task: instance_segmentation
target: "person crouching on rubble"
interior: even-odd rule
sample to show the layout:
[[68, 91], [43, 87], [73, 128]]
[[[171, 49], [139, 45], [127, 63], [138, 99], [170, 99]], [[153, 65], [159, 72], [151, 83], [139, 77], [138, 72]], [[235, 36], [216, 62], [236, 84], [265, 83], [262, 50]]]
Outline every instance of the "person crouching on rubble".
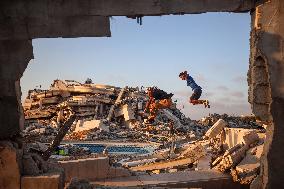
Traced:
[[210, 108], [209, 101], [207, 100], [199, 100], [200, 97], [202, 93], [202, 88], [198, 85], [196, 83], [192, 77], [186, 72], [188, 71], [184, 71], [179, 74], [179, 76], [182, 80], [186, 80], [187, 84], [188, 87], [189, 85], [192, 89], [193, 93], [191, 97], [190, 98], [189, 102], [193, 104], [193, 105], [202, 104], [206, 107], [204, 108]]
[[159, 109], [162, 109], [171, 107], [172, 103], [172, 99], [170, 98], [174, 95], [171, 93], [169, 94], [162, 90], [157, 88], [158, 87], [151, 87], [147, 89], [147, 95], [149, 99], [146, 105], [144, 112], [145, 113], [149, 111], [149, 115], [146, 121], [146, 123], [153, 123]]

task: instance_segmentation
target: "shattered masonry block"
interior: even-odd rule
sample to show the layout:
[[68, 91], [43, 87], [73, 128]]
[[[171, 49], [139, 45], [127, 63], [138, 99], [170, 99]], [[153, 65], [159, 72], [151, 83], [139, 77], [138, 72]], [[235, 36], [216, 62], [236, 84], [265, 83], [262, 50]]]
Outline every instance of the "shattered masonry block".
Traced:
[[207, 170], [211, 169], [211, 166], [210, 166], [212, 155], [210, 154], [206, 154], [205, 156], [201, 157], [198, 161], [197, 166], [197, 170]]
[[216, 137], [223, 129], [224, 128], [228, 125], [228, 123], [222, 119], [219, 119], [206, 133], [205, 135], [206, 137], [211, 139], [212, 138]]
[[95, 128], [99, 128], [101, 130], [109, 132], [109, 128], [105, 125], [104, 124], [102, 120], [96, 120], [84, 121], [80, 120], [82, 121], [78, 121], [76, 125], [75, 132], [83, 131], [88, 130], [94, 129]]
[[220, 156], [213, 161], [215, 162], [212, 162], [212, 166], [215, 166], [221, 162], [223, 157], [221, 156]]
[[223, 143], [223, 147], [224, 149], [228, 149], [237, 145], [238, 144], [244, 144], [248, 145], [260, 139], [255, 129], [234, 128], [226, 128], [224, 129], [225, 133], [225, 139]]
[[124, 104], [122, 109], [125, 121], [136, 119], [135, 118], [134, 112], [131, 106], [127, 104]]
[[162, 160], [168, 158], [170, 151], [170, 150], [168, 147], [167, 149], [163, 149], [155, 151], [151, 156], [152, 158], [156, 158], [160, 160]]
[[63, 189], [63, 183], [61, 183], [61, 178], [60, 174], [51, 174], [53, 175], [49, 175], [31, 176], [23, 176], [21, 179], [21, 189]]
[[108, 157], [99, 157], [97, 158], [90, 158], [77, 160], [65, 161], [59, 161], [59, 165], [64, 169], [66, 177], [66, 181], [70, 181], [73, 178], [86, 179], [93, 180], [106, 178], [108, 177], [108, 173], [110, 168], [109, 159]]
[[135, 118], [135, 114], [133, 110], [131, 105], [127, 104], [123, 104], [125, 105], [120, 106], [114, 110], [114, 116], [117, 117], [122, 116], [123, 114], [125, 121], [137, 119]]
[[11, 143], [2, 141], [0, 145], [0, 188], [7, 188], [16, 189], [20, 189], [20, 169], [17, 160], [17, 152], [15, 148], [13, 148]]
[[222, 156], [226, 156], [233, 153], [235, 151], [239, 149], [243, 146], [242, 144], [238, 144], [234, 146], [225, 151], [224, 155]]
[[262, 144], [247, 151], [246, 155], [242, 161], [236, 166], [235, 172], [236, 176], [241, 183], [246, 184], [250, 184], [260, 171], [260, 159], [263, 151], [263, 147], [264, 145]]
[[188, 149], [181, 153], [181, 156], [184, 157], [188, 157], [194, 159], [195, 161], [197, 160], [201, 157], [205, 155], [205, 150], [203, 146], [201, 144], [197, 143], [197, 144], [192, 145], [188, 147]]
[[152, 163], [156, 161], [158, 159], [156, 158], [153, 158], [149, 159], [141, 159], [133, 161], [125, 162], [122, 164], [124, 167], [132, 167], [145, 164]]
[[131, 105], [126, 104], [122, 106], [119, 106], [121, 107], [115, 109], [114, 112], [114, 116], [117, 117], [122, 116], [123, 114], [125, 121], [127, 121], [136, 119], [135, 116], [135, 114], [133, 110]]
[[241, 146], [243, 147], [239, 148], [235, 151], [229, 155], [224, 157], [225, 163], [226, 161], [225, 169], [228, 169], [235, 166], [243, 159], [245, 155], [247, 150], [247, 146]]
[[244, 134], [242, 142], [246, 145], [250, 146], [249, 145], [254, 143], [255, 142], [259, 140], [258, 133], [257, 135], [256, 131], [250, 131], [252, 132], [247, 132], [249, 133]]
[[216, 169], [222, 172], [224, 172], [229, 169], [235, 166], [243, 159], [245, 155], [247, 150], [248, 150], [248, 146], [243, 144], [237, 144], [237, 145], [225, 151], [224, 155], [217, 158], [212, 164], [212, 166], [216, 166], [213, 168]]

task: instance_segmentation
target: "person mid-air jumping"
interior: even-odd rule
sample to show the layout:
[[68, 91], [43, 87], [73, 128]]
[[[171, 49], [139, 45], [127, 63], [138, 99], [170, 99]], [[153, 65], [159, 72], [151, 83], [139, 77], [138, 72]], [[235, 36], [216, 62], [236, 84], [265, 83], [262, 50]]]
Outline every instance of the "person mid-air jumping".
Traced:
[[202, 104], [206, 107], [204, 108], [210, 108], [209, 101], [207, 100], [199, 100], [200, 97], [202, 93], [202, 88], [198, 85], [196, 83], [192, 77], [186, 72], [188, 71], [184, 71], [179, 74], [179, 76], [182, 80], [186, 80], [187, 82], [187, 86], [190, 86], [192, 89], [193, 93], [191, 97], [189, 102], [193, 104], [193, 105]]

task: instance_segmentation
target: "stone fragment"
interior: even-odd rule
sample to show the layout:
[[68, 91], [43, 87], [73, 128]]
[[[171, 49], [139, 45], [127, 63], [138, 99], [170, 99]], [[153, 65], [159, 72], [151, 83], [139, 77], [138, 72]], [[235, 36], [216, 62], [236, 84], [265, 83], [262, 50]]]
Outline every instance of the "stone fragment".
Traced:
[[8, 142], [4, 143], [5, 142], [1, 141], [0, 146], [0, 188], [6, 189], [20, 189], [20, 170], [19, 163], [17, 159], [17, 151], [13, 146], [12, 144]]
[[109, 132], [109, 128], [104, 124], [102, 120], [93, 120], [89, 121], [78, 121], [76, 125], [75, 131], [73, 132], [86, 131], [84, 130], [89, 130], [97, 128], [101, 130]]
[[135, 119], [135, 116], [133, 110], [131, 106], [127, 104], [123, 105], [122, 109], [125, 121], [127, 121]]
[[251, 149], [247, 151], [246, 155], [242, 161], [237, 165], [234, 172], [235, 172], [234, 179], [235, 181], [239, 181], [242, 184], [250, 184], [253, 180], [258, 174], [260, 170], [260, 158], [262, 154], [263, 150], [263, 145], [259, 145], [259, 146], [252, 148]]
[[61, 183], [61, 175], [59, 174], [46, 174], [48, 175], [32, 176], [23, 176], [21, 179], [21, 189], [63, 189], [63, 183]]
[[226, 123], [223, 119], [219, 119], [210, 129], [206, 132], [205, 137], [210, 138], [210, 139], [216, 137], [223, 129], [225, 127], [228, 125], [227, 122]]
[[239, 144], [250, 144], [252, 140], [253, 141], [258, 141], [260, 137], [258, 136], [262, 133], [258, 134], [256, 129], [235, 128], [226, 128], [224, 129], [225, 133], [225, 138], [223, 143], [223, 147], [224, 149], [228, 149]]

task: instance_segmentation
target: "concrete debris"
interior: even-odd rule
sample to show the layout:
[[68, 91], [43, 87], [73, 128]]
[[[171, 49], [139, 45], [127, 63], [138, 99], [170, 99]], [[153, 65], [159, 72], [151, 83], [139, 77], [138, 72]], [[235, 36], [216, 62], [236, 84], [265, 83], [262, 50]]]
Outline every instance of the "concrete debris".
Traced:
[[260, 158], [262, 154], [263, 148], [263, 144], [255, 147], [254, 147], [247, 151], [246, 155], [242, 161], [236, 166], [236, 168], [231, 170], [234, 181], [237, 181], [241, 183], [242, 184], [249, 184], [256, 178], [260, 171]]
[[43, 189], [51, 189], [55, 188], [59, 189], [63, 189], [64, 183], [62, 183], [62, 175], [61, 175], [57, 173], [51, 173], [53, 174], [48, 174], [36, 176], [23, 176], [21, 179], [21, 189], [34, 189], [38, 188]]
[[199, 170], [210, 170], [211, 168], [211, 163], [212, 159], [211, 154], [206, 154], [206, 155], [202, 157], [198, 160], [196, 169]]
[[220, 119], [206, 132], [205, 137], [210, 139], [213, 138], [219, 134], [223, 129], [223, 128], [227, 126], [227, 124], [224, 120]]
[[147, 159], [139, 160], [128, 162], [124, 162], [123, 161], [122, 166], [127, 167], [134, 167], [139, 165], [148, 164], [156, 161], [157, 159], [158, 158], [154, 158], [150, 159]]
[[21, 169], [17, 160], [17, 156], [19, 156], [19, 154], [17, 150], [13, 145], [13, 144], [9, 142], [1, 141], [0, 144], [0, 188], [20, 188]]
[[260, 142], [257, 134], [255, 130], [252, 130], [243, 132], [242, 138], [238, 141], [239, 143], [232, 147], [226, 150], [224, 154], [216, 159], [211, 165], [216, 167], [213, 168], [223, 172], [231, 170], [230, 171], [234, 181], [238, 181], [242, 184], [250, 184], [255, 177], [259, 174], [260, 160], [261, 152], [262, 154], [263, 145], [255, 147]]
[[233, 128], [238, 128], [257, 129], [263, 129], [263, 126], [264, 124], [258, 121], [255, 116], [230, 116], [226, 114], [221, 114], [223, 115], [218, 114], [214, 113], [216, 114], [211, 114], [208, 116], [203, 118], [198, 122], [201, 124], [205, 126], [211, 126], [215, 124], [219, 119], [222, 119], [228, 123], [228, 126], [226, 127]]
[[[29, 155], [24, 155], [24, 167], [30, 167], [26, 174], [33, 175], [44, 173], [45, 165], [37, 159], [38, 154], [42, 154], [52, 147], [44, 144], [56, 140], [59, 132], [64, 134], [63, 142], [68, 144], [58, 146], [52, 156], [52, 161], [58, 162], [65, 171], [67, 181], [70, 182], [67, 188], [86, 187], [92, 187], [86, 181], [72, 179], [76, 177], [81, 179], [86, 178], [91, 180], [145, 174], [146, 172], [151, 174], [174, 173], [182, 171], [219, 171], [225, 173], [231, 173], [233, 180], [242, 184], [249, 184], [259, 175], [260, 157], [265, 137], [265, 130], [261, 123], [256, 120], [254, 116], [243, 116], [239, 117], [226, 115], [212, 114], [198, 121], [187, 118], [174, 104], [169, 108], [159, 110], [153, 124], [145, 123], [144, 119], [148, 117], [144, 111], [148, 99], [144, 89], [127, 87], [121, 88], [113, 86], [93, 84], [91, 80], [83, 84], [69, 80], [65, 81], [55, 80], [49, 90], [36, 89], [30, 91], [24, 105], [26, 122], [23, 135], [29, 147]], [[156, 147], [144, 154], [136, 153], [132, 154], [116, 153], [111, 152], [112, 147], [109, 143], [129, 144], [128, 148], [136, 148], [132, 143], [145, 144]], [[104, 145], [95, 147], [91, 145], [98, 142]], [[68, 119], [71, 126], [64, 127]], [[66, 135], [61, 130], [67, 131]], [[140, 147], [145, 151], [146, 147]], [[90, 166], [94, 169], [89, 170]], [[60, 145], [58, 140], [56, 144]]]
[[250, 129], [242, 128], [244, 129], [236, 128], [225, 128], [224, 131], [223, 146], [222, 146], [225, 150], [234, 146], [241, 143], [248, 144], [246, 143], [251, 143], [251, 141], [253, 141], [260, 140], [262, 143], [264, 140], [263, 135], [262, 131], [255, 129]]
[[76, 126], [74, 132], [84, 131], [85, 130], [89, 130], [97, 128], [102, 131], [110, 132], [109, 131], [109, 127], [105, 126], [102, 120], [92, 120], [88, 121], [78, 120], [76, 124]]
[[70, 117], [70, 114], [74, 114], [76, 118], [66, 135], [64, 140], [82, 140], [86, 141], [103, 140], [117, 140], [141, 142], [165, 142], [170, 140], [169, 136], [171, 131], [170, 121], [174, 122], [175, 134], [184, 138], [191, 138], [191, 140], [201, 137], [208, 128], [203, 126], [195, 121], [192, 121], [177, 109], [175, 104], [171, 107], [159, 112], [154, 123], [150, 125], [143, 122], [147, 115], [142, 114], [148, 99], [146, 93], [143, 89], [127, 87], [122, 88], [111, 86], [94, 84], [89, 82], [82, 84], [76, 81], [70, 80], [63, 81], [61, 80], [55, 80], [49, 90], [36, 89], [30, 90], [24, 104], [25, 121], [25, 127], [23, 134], [26, 142], [31, 142], [38, 141], [44, 143], [50, 143], [55, 137], [60, 130], [60, 125]]
[[203, 156], [205, 155], [205, 152], [203, 146], [197, 143], [191, 146], [186, 150], [180, 154], [177, 158], [169, 159], [171, 160], [166, 160], [158, 162], [145, 164], [146, 165], [141, 165], [136, 167], [130, 168], [130, 170], [135, 171], [144, 171], [162, 169], [166, 169], [191, 164], [195, 162]]
[[242, 159], [245, 155], [247, 148], [245, 145], [238, 145], [236, 148], [227, 150], [220, 160], [220, 163], [214, 167], [216, 169], [222, 172], [224, 172], [229, 169], [237, 165]]

